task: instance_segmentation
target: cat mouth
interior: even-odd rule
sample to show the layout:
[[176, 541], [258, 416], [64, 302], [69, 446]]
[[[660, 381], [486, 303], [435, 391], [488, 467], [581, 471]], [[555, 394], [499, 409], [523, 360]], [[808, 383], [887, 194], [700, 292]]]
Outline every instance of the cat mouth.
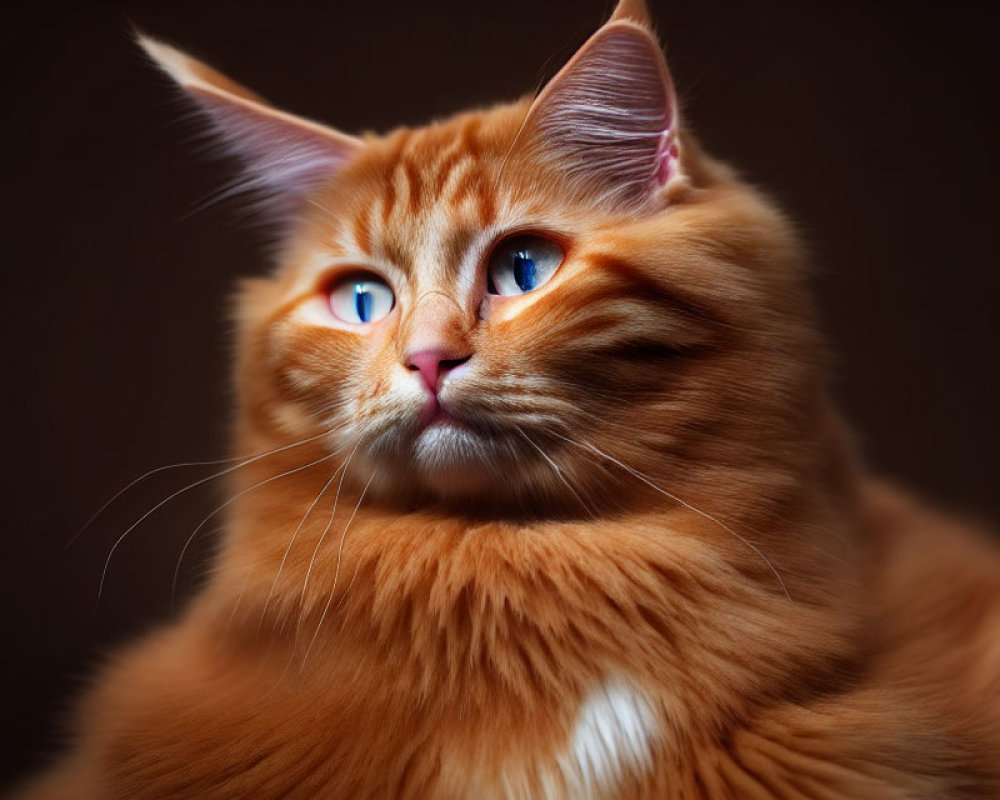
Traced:
[[490, 409], [475, 405], [469, 408], [465, 403], [431, 398], [407, 413], [395, 415], [366, 445], [369, 463], [381, 470], [384, 487], [392, 487], [401, 493], [426, 492], [438, 498], [462, 501], [497, 497], [512, 488], [510, 476], [533, 455], [526, 451], [515, 427], [490, 413]]
[[423, 409], [413, 442], [413, 454], [418, 465], [432, 472], [443, 470], [448, 471], [457, 468], [464, 470], [478, 470], [488, 466], [498, 457], [497, 447], [499, 438], [497, 432], [484, 429], [477, 421], [466, 418], [438, 397], [433, 397]]
[[458, 417], [435, 395], [429, 398], [420, 415], [419, 428], [420, 433], [430, 428], [448, 426], [467, 428], [469, 427], [462, 419]]
[[383, 481], [403, 491], [426, 490], [440, 498], [479, 497], [496, 492], [496, 477], [525, 455], [508, 425], [481, 404], [469, 404], [460, 399], [434, 394], [423, 398], [404, 412], [387, 415], [381, 428], [366, 444], [368, 458], [383, 471]]

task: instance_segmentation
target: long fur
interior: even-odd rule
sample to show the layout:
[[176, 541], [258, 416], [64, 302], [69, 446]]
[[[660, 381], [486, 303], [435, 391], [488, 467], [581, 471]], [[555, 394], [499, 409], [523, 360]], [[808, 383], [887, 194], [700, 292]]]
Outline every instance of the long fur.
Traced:
[[[535, 145], [560, 121], [526, 101], [372, 139], [311, 194], [273, 276], [245, 284], [239, 302], [235, 453], [274, 452], [233, 472], [228, 522], [212, 578], [180, 619], [113, 657], [80, 708], [72, 752], [18, 795], [25, 798], [299, 797], [304, 798], [986, 798], [1000, 795], [1000, 560], [986, 538], [865, 477], [829, 398], [825, 352], [805, 285], [806, 259], [791, 227], [769, 202], [678, 131], [680, 181], [646, 182], [654, 147], [618, 152], [636, 168], [616, 190], [611, 162], [581, 162], [569, 138], [571, 168]], [[565, 261], [550, 282], [521, 298], [487, 296], [484, 269], [493, 244], [511, 230], [546, 234], [565, 250]], [[406, 357], [413, 343], [428, 339], [471, 357], [464, 375], [446, 383], [440, 395], [465, 425], [431, 434], [417, 422], [424, 395]], [[363, 329], [329, 319], [324, 294], [334, 273], [361, 266], [391, 283], [397, 304], [386, 320]], [[642, 32], [644, 14], [630, 1], [611, 24]], [[656, 128], [672, 125], [676, 110], [657, 109]]]

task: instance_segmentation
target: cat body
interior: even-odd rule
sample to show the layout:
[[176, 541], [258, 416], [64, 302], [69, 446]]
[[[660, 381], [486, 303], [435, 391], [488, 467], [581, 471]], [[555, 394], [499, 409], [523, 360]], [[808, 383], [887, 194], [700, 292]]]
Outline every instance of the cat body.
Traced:
[[626, 1], [537, 98], [363, 141], [275, 111], [244, 89], [169, 47], [146, 41], [150, 54], [191, 94], [249, 169], [249, 182], [291, 220], [276, 274], [245, 283], [239, 299], [235, 453], [249, 455], [230, 476], [229, 520], [212, 576], [180, 620], [114, 657], [81, 707], [76, 743], [64, 762], [23, 791], [30, 798], [294, 797], [353, 798], [967, 798], [1000, 796], [1000, 558], [987, 539], [864, 477], [826, 390], [826, 358], [805, 285], [806, 260], [791, 227], [767, 201], [702, 151], [680, 124], [669, 75], [640, 5]]
[[[874, 538], [867, 579], [841, 589], [867, 611], [851, 632], [839, 613], [782, 609], [788, 601], [733, 581], [724, 558], [699, 557], [700, 571], [677, 557], [685, 543], [662, 549], [648, 546], [663, 517], [631, 518], [581, 549], [576, 526], [470, 526], [431, 517], [358, 516], [352, 536], [367, 543], [368, 554], [345, 545], [344, 565], [352, 576], [333, 597], [334, 635], [321, 634], [306, 657], [316, 622], [308, 618], [299, 637], [291, 615], [282, 638], [260, 644], [257, 606], [234, 611], [233, 586], [214, 585], [177, 625], [135, 646], [112, 664], [82, 710], [88, 729], [72, 759], [26, 797], [482, 797], [931, 798], [996, 796], [996, 566], [987, 546], [882, 487], [867, 494], [864, 530]], [[404, 576], [380, 574], [380, 557], [409, 565]], [[955, 592], [955, 575], [969, 588]], [[554, 591], [572, 579], [572, 592]]]

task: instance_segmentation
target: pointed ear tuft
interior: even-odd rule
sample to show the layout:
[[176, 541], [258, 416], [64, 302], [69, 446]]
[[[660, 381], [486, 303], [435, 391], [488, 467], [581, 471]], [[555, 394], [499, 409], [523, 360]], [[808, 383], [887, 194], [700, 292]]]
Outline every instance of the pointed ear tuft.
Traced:
[[646, 3], [646, 0], [620, 0], [608, 22], [621, 21], [630, 21], [650, 29], [652, 28], [652, 23]]
[[266, 104], [260, 97], [208, 66], [170, 46], [143, 35], [137, 35], [138, 43], [155, 63], [183, 89], [208, 119], [214, 132], [228, 149], [243, 162], [246, 174], [240, 189], [253, 192], [278, 205], [278, 211], [287, 211], [318, 185], [331, 178], [364, 147], [363, 142], [311, 121], [282, 112]]
[[531, 156], [548, 162], [597, 203], [635, 209], [642, 206], [666, 184], [680, 174], [677, 135], [677, 107], [672, 82], [660, 47], [647, 29], [628, 20], [612, 20], [596, 32], [542, 91], [529, 110], [520, 138]]
[[265, 101], [254, 93], [211, 68], [173, 47], [141, 33], [136, 33], [136, 40], [153, 62], [180, 86], [186, 89], [200, 89], [204, 91], [223, 92], [233, 97], [264, 105]]

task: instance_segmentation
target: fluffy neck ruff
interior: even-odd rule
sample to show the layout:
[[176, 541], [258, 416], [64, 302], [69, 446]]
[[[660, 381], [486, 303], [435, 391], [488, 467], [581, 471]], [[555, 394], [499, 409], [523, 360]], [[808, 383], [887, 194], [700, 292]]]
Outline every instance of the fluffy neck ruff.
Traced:
[[[829, 691], [848, 674], [857, 654], [863, 551], [858, 545], [853, 517], [854, 485], [847, 457], [828, 460], [824, 480], [803, 480], [799, 486], [820, 487], [791, 493], [784, 482], [733, 487], [733, 497], [754, 491], [755, 503], [705, 512], [652, 493], [633, 505], [641, 511], [593, 519], [518, 522], [472, 520], [425, 510], [401, 514], [364, 500], [361, 487], [336, 484], [316, 501], [334, 469], [327, 461], [246, 494], [235, 507], [214, 579], [192, 612], [204, 615], [232, 646], [270, 660], [280, 676], [296, 675], [302, 686], [365, 681], [392, 703], [488, 718], [499, 707], [550, 715], [552, 708], [574, 707], [595, 683], [624, 672], [639, 683], [657, 687], [657, 701], [689, 735], [749, 715], [754, 705]], [[250, 467], [240, 475], [244, 489], [282, 470], [272, 463]]]

